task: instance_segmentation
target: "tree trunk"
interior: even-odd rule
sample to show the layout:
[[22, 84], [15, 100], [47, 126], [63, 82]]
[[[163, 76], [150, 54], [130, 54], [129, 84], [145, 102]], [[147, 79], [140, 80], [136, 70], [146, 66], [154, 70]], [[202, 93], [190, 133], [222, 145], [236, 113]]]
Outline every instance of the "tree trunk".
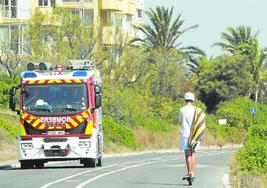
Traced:
[[255, 94], [254, 92], [255, 96], [255, 101], [253, 102], [257, 103], [258, 102], [259, 88], [259, 83], [256, 83]]

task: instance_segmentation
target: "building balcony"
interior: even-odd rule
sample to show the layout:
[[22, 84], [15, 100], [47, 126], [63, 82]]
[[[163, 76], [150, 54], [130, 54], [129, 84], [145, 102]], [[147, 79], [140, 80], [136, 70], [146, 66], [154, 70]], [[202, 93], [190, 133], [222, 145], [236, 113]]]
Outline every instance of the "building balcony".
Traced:
[[104, 26], [103, 29], [102, 38], [103, 36], [102, 40], [104, 44], [106, 44], [110, 45], [115, 44], [115, 40], [116, 32], [117, 31], [116, 27], [112, 26]]
[[61, 6], [65, 8], [75, 8], [79, 9], [86, 8], [94, 8], [95, 4], [93, 2], [89, 1], [88, 2], [82, 1], [78, 1], [80, 2], [63, 2]]
[[117, 43], [121, 40], [126, 41], [132, 39], [134, 37], [134, 33], [132, 32], [130, 32], [125, 29], [119, 28], [120, 27], [110, 26], [104, 26], [103, 28], [102, 39], [103, 43], [109, 45], [113, 45]]
[[145, 24], [144, 20], [141, 18], [135, 18], [133, 21], [133, 25], [137, 26], [141, 26]]
[[128, 1], [127, 5], [127, 9], [124, 10], [124, 13], [132, 15], [135, 15], [136, 13], [136, 6], [137, 8], [135, 1], [131, 1], [133, 0], [129, 1]]
[[122, 0], [100, 0], [100, 9], [105, 10], [123, 11], [127, 8], [127, 2]]
[[50, 14], [48, 15], [52, 14], [53, 10], [53, 7], [37, 6], [39, 7], [36, 7], [35, 11], [36, 10], [37, 10], [43, 13], [43, 14], [47, 14], [45, 15]]

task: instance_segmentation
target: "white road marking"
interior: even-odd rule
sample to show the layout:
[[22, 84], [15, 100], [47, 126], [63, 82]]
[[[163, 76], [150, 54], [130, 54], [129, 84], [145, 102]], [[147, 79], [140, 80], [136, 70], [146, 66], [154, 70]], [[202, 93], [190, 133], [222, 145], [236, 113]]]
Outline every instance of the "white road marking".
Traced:
[[85, 186], [85, 185], [94, 181], [102, 177], [115, 173], [129, 169], [137, 167], [146, 165], [147, 164], [156, 163], [154, 162], [147, 162], [145, 163], [134, 165], [127, 167], [123, 168], [113, 171], [102, 174], [91, 179], [89, 179], [89, 180], [82, 183], [75, 187], [77, 188], [81, 188]]
[[[66, 180], [70, 179], [74, 177], [79, 176], [83, 174], [85, 174], [89, 172], [99, 171], [104, 169], [116, 166], [123, 164], [132, 164], [132, 162], [127, 162], [123, 163], [119, 163], [103, 167], [95, 169], [92, 169], [85, 171], [75, 174], [71, 175], [72, 176], [68, 176], [64, 178], [62, 178], [57, 180], [46, 184], [40, 187], [41, 188], [46, 188], [54, 184], [56, 184]], [[144, 161], [145, 160], [141, 160], [140, 162], [139, 160], [139, 163]]]
[[86, 173], [94, 171], [98, 171], [105, 168], [109, 168], [117, 165], [119, 164], [115, 164], [107, 166], [100, 168], [96, 169], [92, 169], [85, 171], [69, 176], [68, 176], [64, 178], [59, 179], [55, 181], [48, 183], [42, 186], [41, 188], [46, 188], [54, 184], [70, 179], [74, 177], [79, 176]]
[[81, 182], [81, 180], [77, 180], [71, 179], [73, 180], [68, 180], [65, 182], [70, 183], [77, 183]]
[[225, 188], [230, 188], [231, 186], [230, 187], [229, 175], [226, 173], [225, 173], [222, 179], [223, 184]]
[[[105, 173], [88, 180], [88, 181], [82, 183], [77, 186], [77, 188], [80, 188], [91, 182], [96, 180], [104, 176], [118, 172], [123, 171], [128, 169], [146, 165], [162, 161], [170, 161], [185, 158], [182, 156], [175, 156], [177, 157], [159, 158], [159, 157], [146, 160], [142, 160], [138, 162], [141, 163], [139, 162], [144, 162], [144, 163], [134, 165], [126, 167], [116, 170]], [[98, 171], [103, 170], [103, 169], [112, 167], [125, 164], [130, 164], [139, 163], [137, 162], [128, 162], [126, 163], [119, 163], [111, 165], [96, 169], [92, 169], [68, 176], [46, 184], [41, 187], [42, 188], [46, 188], [50, 186], [64, 181], [80, 175], [85, 174], [89, 172]], [[199, 157], [214, 155], [218, 155], [225, 152], [221, 152], [215, 151], [216, 152], [212, 153], [205, 154], [205, 152], [202, 152], [198, 153], [201, 154], [196, 156]], [[150, 160], [149, 161], [151, 162], [145, 162], [146, 161]]]

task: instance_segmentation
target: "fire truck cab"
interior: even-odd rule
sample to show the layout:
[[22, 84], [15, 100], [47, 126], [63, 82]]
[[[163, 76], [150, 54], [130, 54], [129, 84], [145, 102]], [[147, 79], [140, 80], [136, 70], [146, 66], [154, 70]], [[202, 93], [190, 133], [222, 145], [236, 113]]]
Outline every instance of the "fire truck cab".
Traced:
[[[27, 65], [27, 71], [21, 73], [21, 84], [17, 87], [13, 87], [10, 91], [10, 108], [15, 111], [20, 115], [20, 129], [18, 137], [18, 154], [21, 168], [43, 168], [45, 163], [49, 161], [78, 160], [86, 167], [102, 166], [103, 141], [102, 124], [102, 110], [101, 103], [102, 99], [101, 88], [101, 79], [100, 74], [93, 62], [86, 60], [70, 60], [67, 66], [58, 65], [54, 68], [51, 64], [45, 63], [31, 63]], [[65, 72], [65, 68], [69, 70]]]

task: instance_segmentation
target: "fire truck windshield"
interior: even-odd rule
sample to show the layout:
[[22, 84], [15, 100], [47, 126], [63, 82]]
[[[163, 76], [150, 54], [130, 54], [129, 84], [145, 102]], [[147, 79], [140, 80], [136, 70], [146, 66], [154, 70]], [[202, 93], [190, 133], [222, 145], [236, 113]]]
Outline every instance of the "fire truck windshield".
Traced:
[[87, 89], [86, 85], [80, 84], [51, 84], [47, 85], [25, 85], [23, 91], [23, 109], [28, 112], [37, 115], [69, 115], [77, 113], [84, 110], [88, 108], [88, 100]]

